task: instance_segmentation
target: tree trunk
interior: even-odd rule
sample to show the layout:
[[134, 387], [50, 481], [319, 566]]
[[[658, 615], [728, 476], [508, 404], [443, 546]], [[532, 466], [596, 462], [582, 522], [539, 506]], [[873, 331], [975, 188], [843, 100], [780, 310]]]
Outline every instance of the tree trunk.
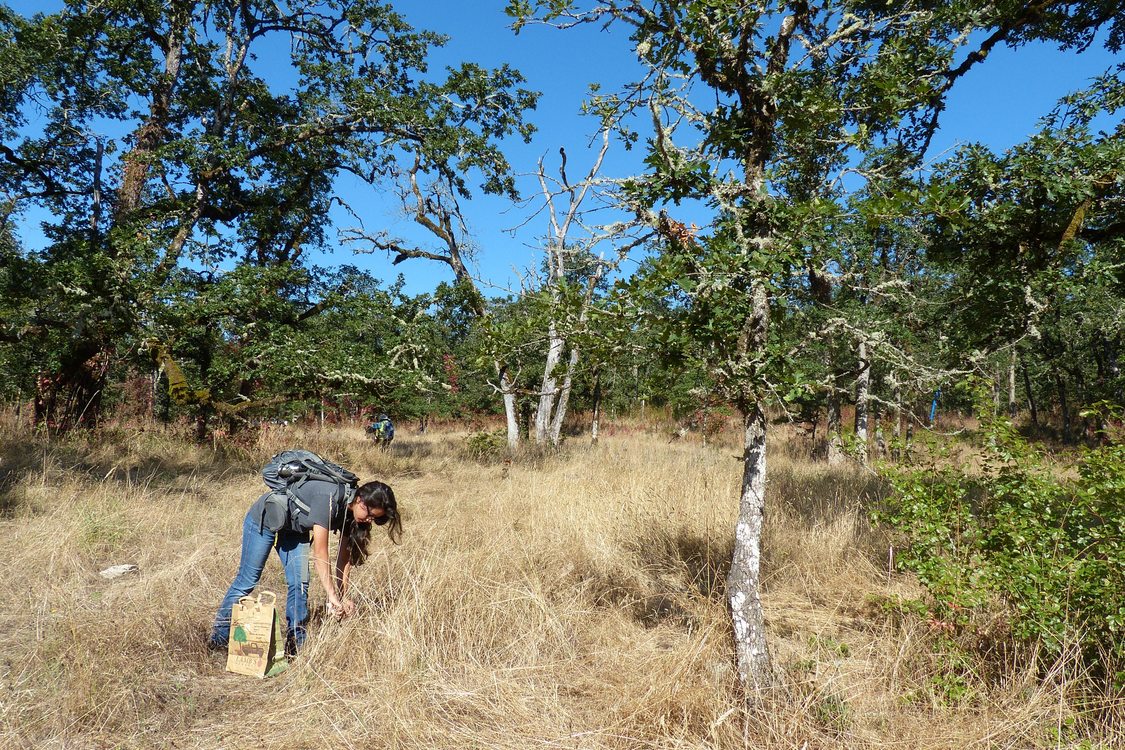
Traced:
[[1123, 381], [1120, 377], [1119, 352], [1121, 340], [1121, 336], [1119, 335], [1112, 340], [1106, 340], [1106, 350], [1107, 368], [1108, 376], [1119, 385], [1114, 391], [1114, 397], [1118, 404], [1125, 400], [1125, 390], [1122, 386]]
[[876, 456], [880, 458], [884, 458], [888, 452], [882, 425], [882, 408], [880, 402], [877, 400], [872, 402], [871, 415], [874, 426], [874, 439]]
[[210, 416], [209, 412], [206, 408], [201, 406], [196, 413], [196, 427], [195, 438], [196, 442], [201, 444], [206, 441], [210, 432]]
[[102, 179], [105, 149], [105, 141], [99, 137], [96, 141], [95, 161], [91, 193], [91, 207], [90, 240], [91, 245], [98, 245], [101, 239], [102, 203]]
[[98, 426], [101, 414], [101, 406], [109, 364], [110, 356], [107, 350], [98, 351], [98, 346], [90, 342], [82, 342], [75, 352], [67, 352], [54, 374], [41, 374], [38, 379], [34, 403], [34, 423], [62, 433], [79, 426], [93, 428]]
[[515, 385], [509, 375], [506, 367], [497, 364], [501, 392], [505, 409], [508, 447], [510, 451], [515, 451], [519, 444], [519, 426], [517, 416]]
[[755, 404], [744, 416], [744, 445], [742, 485], [732, 564], [726, 580], [727, 596], [732, 615], [738, 671], [742, 683], [756, 691], [769, 686], [772, 681], [770, 659], [759, 592], [760, 588], [761, 541], [764, 518], [764, 497], [766, 477], [766, 419], [760, 404]]
[[858, 342], [858, 373], [856, 383], [855, 429], [856, 449], [863, 464], [868, 465], [868, 409], [870, 378], [870, 364], [867, 357], [867, 350], [866, 341], [862, 340]]
[[533, 428], [534, 411], [529, 400], [525, 399], [518, 403], [519, 425], [520, 436], [522, 440], [530, 441]]
[[1034, 394], [1026, 364], [1021, 368], [1022, 372], [1025, 390], [1028, 402], [1029, 413], [1033, 426], [1037, 432], [1040, 427], [1037, 404], [1035, 400]]
[[841, 418], [841, 407], [839, 394], [835, 388], [835, 378], [833, 378], [833, 385], [827, 401], [827, 460], [830, 465], [838, 465], [844, 461], [845, 455], [843, 444]]
[[157, 413], [159, 393], [159, 387], [160, 369], [153, 369], [149, 375], [149, 389], [150, 407], [148, 416], [151, 423], [156, 423]]
[[998, 417], [1000, 413], [1001, 395], [1001, 375], [999, 369], [994, 371], [994, 376], [991, 382], [991, 386], [993, 397], [993, 415]]
[[[81, 325], [75, 329], [69, 353], [64, 353], [58, 369], [46, 382], [51, 385], [52, 392], [36, 396], [36, 420], [64, 431], [76, 426], [96, 426], [100, 419], [109, 363], [120, 335], [120, 325], [106, 327], [100, 322], [83, 330]], [[121, 182], [116, 192], [115, 211], [111, 221], [115, 228], [130, 220], [140, 203], [154, 153], [167, 139], [172, 97], [180, 71], [184, 36], [190, 16], [182, 5], [173, 9], [167, 34], [158, 42], [164, 53], [164, 71], [153, 80], [148, 116], [132, 135], [133, 147], [121, 157]], [[104, 145], [99, 139], [96, 144], [91, 186], [90, 242], [94, 243], [104, 241], [100, 228], [103, 211], [102, 180]], [[111, 242], [104, 245], [109, 255], [116, 258], [123, 252], [124, 245]], [[115, 306], [111, 299], [130, 292], [114, 288], [103, 293], [108, 297], [103, 302]], [[112, 275], [99, 280], [110, 285], [122, 285], [121, 280]], [[126, 232], [131, 236], [135, 230], [125, 225]]]
[[579, 357], [579, 353], [577, 347], [571, 347], [567, 367], [562, 384], [560, 388], [557, 402], [555, 407], [550, 434], [550, 442], [552, 446], [557, 448], [561, 441], [561, 431], [568, 407], [569, 397], [572, 387], [574, 373], [576, 369]]
[[[756, 391], [744, 389], [740, 406], [744, 422], [743, 475], [732, 562], [727, 578], [727, 595], [731, 613], [739, 677], [744, 686], [758, 692], [772, 683], [771, 667], [760, 596], [761, 541], [764, 518], [766, 475], [767, 422], [762, 398]], [[753, 358], [764, 349], [768, 340], [769, 298], [765, 280], [753, 277], [750, 283], [750, 312], [744, 325], [738, 348], [741, 358]], [[751, 389], [757, 385], [757, 373], [751, 372], [749, 382]]]
[[[845, 460], [841, 428], [841, 409], [838, 388], [839, 373], [836, 368], [832, 352], [829, 348], [825, 354], [826, 371], [831, 373], [826, 409], [826, 445], [825, 456], [829, 465], [838, 465]], [[832, 301], [832, 284], [827, 276], [810, 263], [807, 268], [809, 287], [817, 303], [828, 307]]]
[[544, 445], [548, 442], [553, 405], [557, 396], [557, 383], [553, 373], [561, 358], [565, 344], [564, 339], [558, 335], [556, 324], [553, 319], [549, 325], [548, 339], [549, 343], [546, 358], [540, 392], [539, 404], [535, 421], [535, 440], [538, 445]]
[[912, 442], [917, 409], [916, 405], [911, 408], [905, 426], [905, 437], [903, 447], [904, 454], [908, 455]]
[[151, 94], [150, 111], [145, 121], [133, 134], [134, 147], [122, 157], [122, 177], [117, 196], [116, 215], [124, 220], [140, 206], [142, 196], [148, 177], [154, 152], [167, 141], [169, 124], [172, 115], [173, 95], [179, 78], [185, 33], [190, 21], [190, 12], [183, 3], [173, 7], [168, 35], [159, 41], [164, 53], [164, 71], [155, 78]]
[[598, 445], [599, 434], [600, 412], [602, 395], [601, 388], [601, 368], [595, 368], [593, 376], [593, 397], [591, 427], [591, 441], [593, 445]]
[[1081, 407], [1089, 402], [1088, 392], [1086, 382], [1082, 368], [1076, 368], [1073, 372], [1070, 379], [1074, 395], [1071, 401], [1078, 405], [1079, 411], [1077, 420], [1074, 414], [1071, 415], [1071, 439], [1076, 442], [1085, 440], [1089, 432], [1090, 423], [1087, 412]]
[[1056, 374], [1056, 381], [1060, 405], [1062, 424], [1062, 438], [1063, 442], [1068, 443], [1072, 442], [1072, 420], [1067, 395], [1067, 388], [1065, 378], [1060, 374]]
[[[1101, 399], [1107, 399], [1109, 395], [1107, 387], [1110, 341], [1102, 336], [1092, 348], [1097, 367], [1096, 389], [1097, 388], [1096, 396]], [[1096, 438], [1100, 445], [1108, 442], [1109, 436], [1107, 431], [1108, 427], [1106, 420], [1106, 410], [1102, 408], [1094, 409]]]
[[1008, 369], [1008, 413], [1009, 419], [1014, 421], [1017, 415], [1016, 388], [1017, 353], [1014, 348], [1012, 351]]
[[903, 412], [902, 403], [902, 390], [901, 386], [896, 379], [892, 388], [892, 396], [894, 404], [892, 435], [892, 459], [899, 460], [902, 456], [902, 447], [901, 443], [902, 433]]

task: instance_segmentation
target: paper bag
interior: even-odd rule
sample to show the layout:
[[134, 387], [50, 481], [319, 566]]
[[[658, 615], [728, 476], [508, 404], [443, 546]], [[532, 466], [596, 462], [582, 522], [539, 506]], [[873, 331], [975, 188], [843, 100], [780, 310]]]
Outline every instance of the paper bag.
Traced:
[[226, 669], [235, 673], [263, 678], [276, 663], [284, 659], [284, 643], [276, 607], [276, 596], [273, 592], [263, 591], [256, 597], [243, 597], [233, 606], [232, 610]]

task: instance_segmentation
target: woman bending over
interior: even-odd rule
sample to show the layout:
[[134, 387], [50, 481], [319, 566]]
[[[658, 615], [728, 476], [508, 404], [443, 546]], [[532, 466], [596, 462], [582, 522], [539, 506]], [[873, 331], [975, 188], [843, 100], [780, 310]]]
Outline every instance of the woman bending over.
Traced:
[[[339, 617], [350, 617], [356, 610], [356, 602], [347, 596], [351, 569], [365, 561], [369, 553], [371, 525], [386, 525], [390, 539], [397, 544], [401, 537], [402, 525], [393, 490], [380, 481], [370, 481], [358, 487], [349, 502], [347, 487], [338, 483], [313, 479], [305, 482], [294, 492], [296, 500], [287, 498], [284, 492], [266, 493], [251, 506], [244, 519], [240, 563], [234, 579], [219, 607], [208, 643], [210, 648], [226, 650], [228, 644], [232, 607], [240, 598], [249, 594], [258, 584], [271, 549], [275, 549], [284, 570], [287, 583], [286, 614], [286, 655], [294, 655], [303, 644], [307, 636], [309, 572], [310, 560], [327, 595], [329, 612]], [[329, 557], [329, 534], [342, 532], [342, 539], [333, 570]], [[297, 500], [308, 512], [293, 509]]]

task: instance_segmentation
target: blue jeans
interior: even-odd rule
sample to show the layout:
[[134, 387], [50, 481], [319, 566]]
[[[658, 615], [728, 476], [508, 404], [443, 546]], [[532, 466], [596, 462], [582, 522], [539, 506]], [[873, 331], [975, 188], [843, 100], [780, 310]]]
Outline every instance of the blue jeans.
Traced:
[[309, 619], [308, 601], [310, 545], [309, 534], [283, 529], [275, 534], [261, 527], [249, 512], [244, 520], [240, 563], [237, 573], [218, 610], [210, 638], [211, 645], [225, 648], [228, 643], [232, 608], [240, 598], [249, 594], [257, 586], [271, 549], [276, 549], [284, 570], [287, 583], [286, 614], [286, 654], [293, 654], [304, 643]]

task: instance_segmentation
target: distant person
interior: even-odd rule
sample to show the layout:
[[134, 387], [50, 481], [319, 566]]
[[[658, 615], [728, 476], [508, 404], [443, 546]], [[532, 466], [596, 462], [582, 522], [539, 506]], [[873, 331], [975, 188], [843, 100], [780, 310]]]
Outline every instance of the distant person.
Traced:
[[379, 414], [374, 422], [367, 427], [366, 431], [373, 441], [383, 449], [388, 448], [394, 439], [395, 430], [392, 420], [385, 414]]
[[[228, 645], [232, 607], [240, 598], [249, 594], [257, 586], [271, 550], [275, 549], [284, 570], [287, 583], [285, 652], [294, 655], [305, 642], [309, 617], [308, 600], [310, 551], [312, 564], [327, 595], [329, 612], [342, 619], [351, 616], [356, 610], [355, 601], [347, 596], [351, 569], [364, 563], [369, 553], [371, 524], [386, 526], [390, 539], [397, 544], [403, 530], [393, 489], [381, 481], [370, 481], [357, 487], [312, 470], [282, 489], [274, 489], [262, 496], [251, 506], [244, 519], [240, 563], [234, 579], [219, 607], [208, 643], [209, 648], [225, 650]], [[329, 544], [330, 534], [342, 532], [334, 572], [330, 565]], [[303, 454], [324, 461], [314, 454], [302, 451], [278, 454], [283, 458], [291, 454]], [[297, 463], [282, 465], [279, 473], [286, 478], [285, 470]], [[269, 463], [262, 473], [270, 484]], [[355, 475], [340, 469], [354, 480]]]

